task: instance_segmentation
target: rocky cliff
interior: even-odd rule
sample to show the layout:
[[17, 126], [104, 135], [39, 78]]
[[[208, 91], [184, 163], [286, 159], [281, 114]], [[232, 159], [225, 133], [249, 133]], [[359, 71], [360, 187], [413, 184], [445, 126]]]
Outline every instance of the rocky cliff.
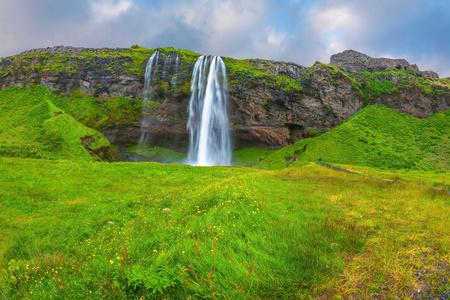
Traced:
[[[433, 72], [424, 72], [402, 59], [373, 58], [352, 50], [331, 56], [330, 65], [317, 62], [312, 67], [305, 67], [292, 63], [255, 59], [240, 60], [223, 58], [227, 68], [230, 103], [229, 112], [232, 134], [236, 147], [248, 146], [257, 147], [284, 146], [291, 142], [326, 131], [343, 122], [365, 106], [378, 103], [419, 118], [426, 118], [436, 112], [450, 109], [450, 86]], [[40, 85], [48, 87], [53, 93], [60, 95], [60, 106], [84, 124], [100, 131], [114, 143], [134, 143], [139, 139], [145, 67], [150, 55], [156, 50], [134, 46], [130, 48], [108, 49], [60, 47], [30, 50], [15, 56], [5, 58], [0, 61], [0, 90], [12, 86], [25, 86]], [[152, 83], [155, 95], [150, 104], [148, 131], [152, 136], [152, 143], [161, 146], [176, 145], [176, 149], [182, 150], [186, 147], [188, 138], [186, 129], [187, 111], [190, 93], [190, 80], [194, 64], [200, 54], [189, 51], [170, 48], [160, 48], [156, 80]], [[179, 65], [175, 64], [178, 56]]]

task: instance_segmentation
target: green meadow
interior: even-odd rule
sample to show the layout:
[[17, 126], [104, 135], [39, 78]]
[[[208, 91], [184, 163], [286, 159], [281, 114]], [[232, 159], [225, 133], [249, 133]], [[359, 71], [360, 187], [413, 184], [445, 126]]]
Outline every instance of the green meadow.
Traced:
[[[241, 149], [233, 153], [233, 167], [199, 167], [151, 162], [114, 162], [114, 156], [120, 149], [107, 141], [103, 135], [66, 111], [61, 98], [40, 87], [30, 89], [10, 88], [0, 91], [0, 290], [7, 299], [380, 299], [446, 298], [450, 292], [450, 196], [448, 192], [450, 161], [450, 111], [438, 113], [425, 120], [419, 120], [379, 105], [369, 106], [339, 126], [315, 138], [305, 139], [279, 150]], [[158, 147], [142, 148], [131, 147], [129, 151], [150, 159], [158, 157], [166, 162], [180, 162], [186, 155]], [[319, 158], [326, 164], [349, 170], [355, 173], [332, 170], [317, 164]], [[109, 99], [125, 106], [121, 98]], [[113, 102], [96, 103], [106, 107]]]
[[2, 193], [0, 197], [0, 232], [1, 240], [0, 263], [4, 269], [1, 281], [2, 290], [9, 299], [138, 299], [143, 296], [153, 299], [207, 299], [211, 298], [252, 299], [367, 298], [376, 293], [388, 298], [414, 296], [420, 288], [422, 295], [438, 295], [449, 289], [450, 230], [448, 223], [450, 212], [450, 197], [446, 194], [416, 187], [384, 183], [362, 176], [334, 171], [314, 164], [274, 171], [231, 167], [196, 167], [150, 163], [109, 163], [56, 160], [2, 158], [0, 165]]

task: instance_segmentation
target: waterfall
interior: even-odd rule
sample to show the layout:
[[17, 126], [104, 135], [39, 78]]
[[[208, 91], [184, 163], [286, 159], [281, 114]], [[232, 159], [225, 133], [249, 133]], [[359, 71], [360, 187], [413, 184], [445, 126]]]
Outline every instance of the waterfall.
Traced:
[[163, 72], [163, 79], [164, 81], [168, 81], [169, 71], [169, 69], [172, 63], [172, 55], [170, 52], [168, 55], [167, 53], [164, 61]]
[[212, 166], [216, 165], [229, 166], [231, 163], [231, 143], [230, 141], [227, 108], [228, 104], [228, 86], [225, 65], [220, 57], [206, 58], [202, 55], [195, 64], [191, 81], [191, 96], [189, 106], [189, 120], [187, 126], [190, 136], [190, 142], [188, 154], [188, 163], [197, 166]]
[[[174, 74], [176, 74], [180, 73], [180, 60], [178, 54], [177, 55], [177, 56], [175, 60], [175, 69]], [[178, 82], [178, 75], [177, 75], [173, 77], [171, 83], [172, 85], [176, 85]]]
[[177, 52], [177, 56], [175, 62], [175, 73], [179, 73], [180, 71], [180, 60]]
[[144, 144], [148, 143], [150, 137], [147, 131], [151, 121], [148, 115], [150, 102], [152, 95], [153, 89], [151, 85], [152, 80], [154, 80], [154, 76], [157, 72], [158, 63], [159, 57], [159, 52], [160, 51], [156, 50], [149, 59], [146, 67], [145, 76], [143, 96], [143, 103], [142, 107], [143, 113], [143, 119], [141, 123], [141, 134], [139, 142], [138, 147]]

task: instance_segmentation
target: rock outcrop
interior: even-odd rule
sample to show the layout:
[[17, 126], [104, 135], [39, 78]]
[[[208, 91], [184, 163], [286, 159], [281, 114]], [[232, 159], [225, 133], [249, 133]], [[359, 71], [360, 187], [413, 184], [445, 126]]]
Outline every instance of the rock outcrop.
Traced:
[[437, 73], [430, 71], [419, 71], [417, 64], [410, 65], [409, 62], [404, 59], [378, 58], [373, 58], [365, 54], [352, 50], [347, 50], [340, 53], [332, 55], [330, 59], [330, 64], [338, 66], [345, 72], [351, 73], [356, 72], [383, 72], [401, 70], [408, 71], [409, 73], [417, 76], [439, 78]]
[[[284, 146], [299, 139], [310, 137], [330, 129], [345, 121], [362, 108], [370, 104], [379, 103], [419, 118], [426, 118], [436, 112], [450, 109], [450, 89], [448, 83], [439, 79], [436, 73], [421, 71], [403, 59], [372, 58], [352, 49], [332, 56], [330, 64], [316, 63], [309, 68], [292, 63], [256, 59], [240, 60], [223, 58], [227, 68], [230, 103], [229, 111], [230, 125], [235, 147], [259, 147]], [[142, 109], [139, 104], [125, 117], [115, 118], [122, 111], [122, 106], [107, 104], [115, 97], [125, 97], [136, 103], [142, 103], [145, 67], [148, 59], [154, 50], [138, 47], [111, 49], [90, 49], [58, 46], [58, 47], [30, 50], [16, 56], [4, 58], [0, 63], [0, 89], [15, 86], [43, 85], [62, 97], [77, 96], [93, 97], [98, 100], [66, 107], [68, 112], [79, 116], [78, 120], [102, 132], [113, 143], [136, 143], [141, 134], [140, 121]], [[187, 111], [190, 93], [190, 80], [194, 64], [200, 54], [185, 50], [176, 50], [172, 48], [161, 48], [157, 71], [153, 85], [155, 96], [149, 109], [150, 123], [146, 129], [152, 137], [152, 143], [180, 150], [187, 148], [188, 136], [186, 129]], [[107, 118], [96, 116], [84, 116], [76, 110], [93, 104], [106, 111]], [[179, 56], [179, 67], [175, 65], [175, 56]]]

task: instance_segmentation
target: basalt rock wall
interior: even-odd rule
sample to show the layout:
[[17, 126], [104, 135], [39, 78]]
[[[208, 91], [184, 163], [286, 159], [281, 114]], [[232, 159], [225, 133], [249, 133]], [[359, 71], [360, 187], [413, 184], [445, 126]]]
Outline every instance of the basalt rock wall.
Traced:
[[[225, 57], [229, 86], [229, 111], [230, 125], [235, 147], [280, 147], [300, 139], [314, 136], [330, 129], [345, 121], [363, 107], [375, 103], [383, 104], [394, 109], [419, 118], [426, 118], [436, 112], [450, 109], [450, 89], [446, 82], [439, 79], [437, 73], [420, 71], [418, 67], [402, 59], [373, 58], [352, 50], [331, 56], [330, 65], [317, 62], [309, 68], [292, 63], [256, 59], [240, 60]], [[142, 104], [143, 93], [145, 68], [149, 57], [156, 50], [138, 47], [111, 49], [91, 49], [58, 46], [52, 48], [36, 49], [0, 60], [0, 90], [12, 86], [23, 86], [44, 85], [67, 101], [73, 101], [77, 95], [95, 98], [99, 100], [72, 105], [72, 114], [81, 121], [93, 119], [88, 125], [102, 132], [114, 143], [136, 143], [141, 133], [140, 122], [142, 109], [136, 104], [135, 113], [114, 122], [99, 121], [95, 118], [85, 118], [73, 108], [94, 105], [105, 107], [111, 119], [120, 112], [121, 106], [107, 106], [108, 100], [117, 97], [124, 97]], [[190, 81], [194, 64], [200, 54], [189, 51], [170, 48], [161, 48], [154, 81], [150, 84], [154, 95], [150, 105], [148, 130], [154, 144], [184, 150], [187, 146], [188, 137], [186, 129], [190, 91]]]

